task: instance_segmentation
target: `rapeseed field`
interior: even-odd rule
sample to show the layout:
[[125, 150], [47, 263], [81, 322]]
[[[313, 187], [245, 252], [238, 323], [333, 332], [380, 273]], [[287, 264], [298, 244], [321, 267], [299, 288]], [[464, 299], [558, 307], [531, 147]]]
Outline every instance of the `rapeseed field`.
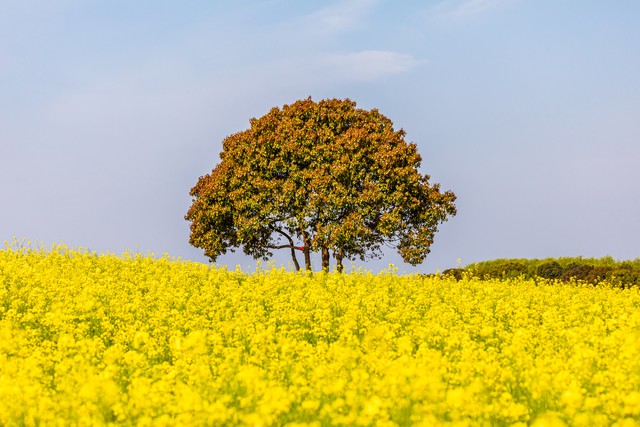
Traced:
[[137, 255], [104, 255], [58, 246], [46, 251], [9, 245], [0, 252], [0, 426], [228, 426], [478, 426], [640, 426], [640, 295], [637, 289], [520, 280], [486, 281], [398, 275], [393, 269], [376, 275], [364, 272], [307, 274], [269, 268], [249, 274], [181, 260]]

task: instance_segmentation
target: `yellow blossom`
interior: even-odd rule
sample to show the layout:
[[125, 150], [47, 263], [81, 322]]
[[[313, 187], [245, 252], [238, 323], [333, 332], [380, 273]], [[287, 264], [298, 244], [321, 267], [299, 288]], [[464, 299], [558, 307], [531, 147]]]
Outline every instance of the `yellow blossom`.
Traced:
[[348, 274], [303, 274], [270, 267], [251, 274], [191, 262], [126, 253], [101, 255], [56, 245], [50, 251], [9, 245], [0, 252], [0, 425], [191, 426], [262, 425], [267, 426], [375, 425], [380, 426], [526, 425], [539, 426], [637, 426], [640, 413], [640, 299], [639, 290], [527, 281], [523, 279], [479, 281], [468, 276], [457, 282], [454, 278], [403, 276], [389, 270], [377, 275], [359, 271]]

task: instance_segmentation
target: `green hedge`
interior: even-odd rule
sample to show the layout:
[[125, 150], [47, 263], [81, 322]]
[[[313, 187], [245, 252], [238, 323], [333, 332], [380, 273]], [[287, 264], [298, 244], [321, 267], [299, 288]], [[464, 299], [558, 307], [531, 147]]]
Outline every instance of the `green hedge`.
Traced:
[[531, 259], [499, 259], [470, 264], [464, 268], [444, 270], [443, 275], [452, 275], [458, 279], [462, 278], [465, 274], [484, 279], [504, 279], [522, 277], [531, 279], [542, 278], [567, 282], [574, 280], [595, 284], [607, 282], [617, 286], [627, 287], [640, 285], [640, 258], [630, 261], [617, 261], [610, 257], [598, 258], [565, 257], [561, 258]]

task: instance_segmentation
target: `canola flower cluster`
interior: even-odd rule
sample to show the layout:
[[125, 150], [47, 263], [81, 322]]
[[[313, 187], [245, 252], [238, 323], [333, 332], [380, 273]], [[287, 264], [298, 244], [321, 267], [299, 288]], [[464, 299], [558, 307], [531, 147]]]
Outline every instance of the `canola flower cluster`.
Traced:
[[58, 246], [48, 251], [11, 247], [0, 251], [0, 426], [83, 426], [87, 425], [148, 426], [441, 426], [511, 425], [516, 426], [640, 426], [640, 295], [638, 290], [518, 280], [486, 281], [398, 275], [393, 269], [376, 275], [364, 272], [306, 274], [271, 268], [248, 274], [175, 259], [135, 255], [102, 255]]

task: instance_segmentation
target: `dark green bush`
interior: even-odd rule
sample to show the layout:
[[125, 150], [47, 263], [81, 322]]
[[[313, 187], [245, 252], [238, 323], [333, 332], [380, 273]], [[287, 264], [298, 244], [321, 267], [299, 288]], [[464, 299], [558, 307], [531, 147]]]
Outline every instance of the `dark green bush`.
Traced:
[[636, 267], [632, 263], [628, 262], [623, 262], [618, 266], [614, 269], [612, 269], [608, 277], [616, 284], [623, 287], [640, 286], [640, 269]]
[[490, 279], [515, 278], [523, 275], [527, 276], [528, 271], [527, 260], [516, 260], [500, 259], [498, 260], [480, 263], [473, 265], [473, 268], [467, 267], [466, 270], [470, 271], [477, 277]]
[[610, 257], [605, 257], [600, 259], [576, 257], [553, 258], [541, 259], [499, 259], [471, 264], [463, 269], [450, 269], [445, 272], [457, 278], [462, 277], [464, 272], [473, 276], [484, 279], [503, 279], [514, 278], [522, 276], [526, 278], [535, 280], [541, 278], [559, 280], [567, 282], [573, 280], [595, 284], [606, 282], [622, 287], [640, 286], [640, 258], [630, 261], [617, 261]]
[[588, 264], [573, 263], [569, 264], [560, 277], [561, 280], [565, 281], [569, 281], [572, 279], [577, 280], [581, 280], [585, 281], [590, 274], [594, 267]]
[[564, 270], [560, 264], [556, 261], [548, 261], [541, 264], [537, 267], [536, 272], [537, 276], [549, 279], [559, 279], [562, 275]]
[[606, 280], [608, 278], [609, 278], [613, 269], [612, 267], [604, 266], [595, 266], [588, 274], [584, 280], [590, 283], [596, 284]]
[[460, 280], [463, 278], [463, 274], [465, 270], [461, 268], [451, 268], [443, 271], [442, 274], [444, 276], [454, 277], [456, 280]]

